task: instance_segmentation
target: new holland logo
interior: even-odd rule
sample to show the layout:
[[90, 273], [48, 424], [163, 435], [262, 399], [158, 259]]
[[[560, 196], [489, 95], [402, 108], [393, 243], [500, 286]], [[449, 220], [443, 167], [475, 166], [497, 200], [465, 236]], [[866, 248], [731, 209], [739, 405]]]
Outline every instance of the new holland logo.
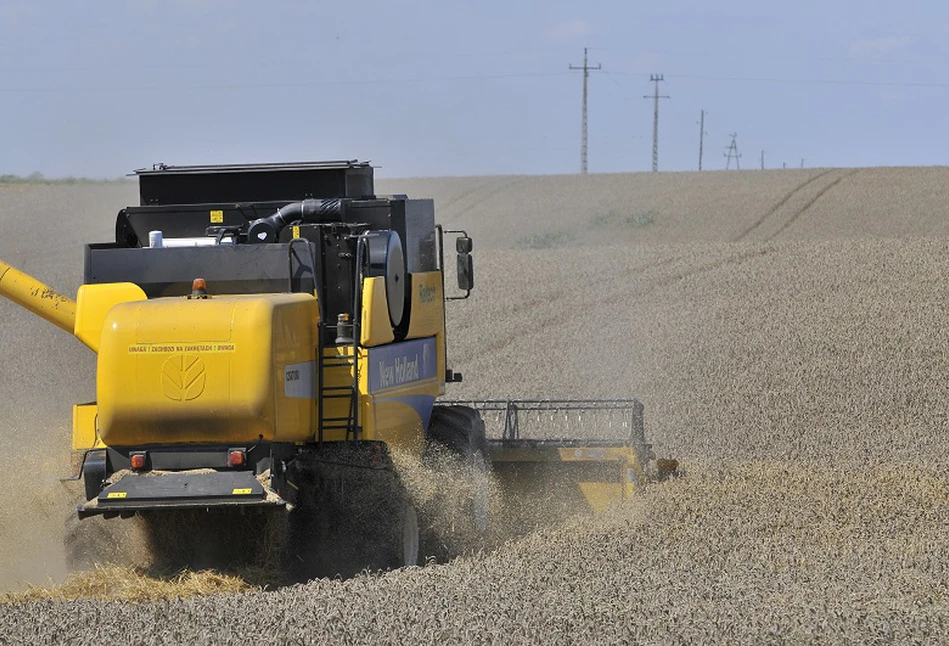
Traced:
[[174, 401], [192, 401], [202, 394], [206, 384], [206, 369], [204, 363], [198, 355], [176, 354], [171, 356], [163, 363], [161, 378], [162, 386], [165, 396]]

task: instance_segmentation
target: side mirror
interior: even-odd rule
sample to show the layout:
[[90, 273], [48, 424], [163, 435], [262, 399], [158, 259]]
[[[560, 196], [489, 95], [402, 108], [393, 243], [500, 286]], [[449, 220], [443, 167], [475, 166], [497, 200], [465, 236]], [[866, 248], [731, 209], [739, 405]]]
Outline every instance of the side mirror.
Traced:
[[471, 254], [473, 247], [473, 241], [464, 230], [443, 230], [440, 225], [436, 225], [438, 237], [438, 250], [439, 268], [443, 271], [447, 271], [447, 265], [445, 265], [445, 255], [442, 236], [446, 234], [455, 236], [457, 279], [457, 287], [465, 293], [461, 295], [444, 296], [446, 300], [463, 300], [469, 297], [474, 284], [474, 275], [473, 260]]
[[[470, 292], [473, 287], [474, 281], [473, 259], [469, 253], [466, 252], [457, 254], [457, 280], [459, 289]], [[467, 239], [469, 243], [468, 247], [470, 250], [470, 238]]]

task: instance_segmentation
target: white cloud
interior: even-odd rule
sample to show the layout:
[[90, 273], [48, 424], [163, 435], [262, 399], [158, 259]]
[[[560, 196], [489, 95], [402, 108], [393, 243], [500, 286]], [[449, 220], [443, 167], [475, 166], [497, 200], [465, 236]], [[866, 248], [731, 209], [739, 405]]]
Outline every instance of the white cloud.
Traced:
[[853, 42], [850, 47], [850, 55], [855, 58], [868, 59], [878, 59], [883, 58], [896, 51], [907, 46], [911, 43], [911, 39], [907, 37], [898, 37], [892, 36], [883, 38], [859, 40]]
[[565, 21], [553, 26], [548, 31], [548, 36], [554, 40], [572, 40], [584, 37], [592, 33], [592, 26], [585, 20], [575, 19], [577, 20]]

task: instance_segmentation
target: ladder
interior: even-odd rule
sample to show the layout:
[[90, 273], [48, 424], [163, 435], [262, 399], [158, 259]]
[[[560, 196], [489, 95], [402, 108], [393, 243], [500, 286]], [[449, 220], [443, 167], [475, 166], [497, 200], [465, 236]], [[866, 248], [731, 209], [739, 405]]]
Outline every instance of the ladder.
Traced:
[[345, 439], [354, 441], [359, 437], [358, 414], [358, 381], [357, 348], [355, 340], [350, 344], [327, 347], [325, 343], [325, 330], [336, 330], [338, 326], [329, 326], [321, 321], [319, 329], [317, 371], [318, 407], [318, 443], [322, 445], [326, 431], [345, 430]]

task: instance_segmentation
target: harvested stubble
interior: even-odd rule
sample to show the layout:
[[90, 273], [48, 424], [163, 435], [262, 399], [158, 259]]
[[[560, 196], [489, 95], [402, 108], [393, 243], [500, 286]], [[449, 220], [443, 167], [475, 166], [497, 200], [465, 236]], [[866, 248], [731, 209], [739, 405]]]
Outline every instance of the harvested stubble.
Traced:
[[[323, 580], [277, 590], [136, 604], [97, 600], [15, 602], [0, 609], [0, 640], [44, 642], [69, 634], [76, 641], [114, 640], [136, 626], [131, 642], [324, 641], [351, 643], [417, 641], [655, 643], [682, 642], [898, 642], [943, 640], [949, 621], [949, 504], [949, 381], [949, 337], [944, 332], [949, 242], [941, 238], [863, 239], [847, 228], [858, 212], [824, 205], [867, 204], [862, 231], [893, 235], [940, 232], [932, 217], [949, 201], [934, 186], [949, 186], [947, 169], [874, 169], [847, 176], [802, 212], [771, 208], [787, 193], [788, 176], [740, 174], [774, 204], [739, 204], [720, 239], [712, 223], [689, 244], [618, 245], [549, 251], [479, 250], [477, 287], [470, 302], [450, 308], [451, 358], [467, 378], [453, 397], [640, 397], [647, 406], [647, 433], [660, 453], [681, 458], [689, 476], [659, 486], [595, 519], [576, 519], [448, 564], [341, 581]], [[663, 176], [661, 189], [685, 196], [701, 194], [694, 176]], [[714, 192], [715, 177], [701, 178], [709, 204], [725, 203], [737, 177]], [[888, 206], [873, 186], [908, 186]], [[759, 220], [763, 221], [744, 242], [727, 242]], [[650, 180], [636, 175], [632, 183], [648, 188]], [[791, 227], [770, 219], [794, 216]], [[519, 190], [540, 191], [525, 179]], [[847, 232], [847, 237], [828, 238], [827, 231]], [[479, 211], [458, 214], [458, 225]]]
[[252, 588], [244, 578], [233, 575], [227, 575], [209, 570], [196, 572], [184, 571], [164, 577], [157, 577], [137, 568], [96, 565], [90, 570], [72, 574], [61, 584], [55, 584], [48, 587], [34, 586], [22, 592], [6, 594], [0, 598], [0, 603], [13, 603], [52, 599], [56, 600], [99, 599], [122, 600], [136, 602], [153, 601], [172, 598], [243, 592]]

